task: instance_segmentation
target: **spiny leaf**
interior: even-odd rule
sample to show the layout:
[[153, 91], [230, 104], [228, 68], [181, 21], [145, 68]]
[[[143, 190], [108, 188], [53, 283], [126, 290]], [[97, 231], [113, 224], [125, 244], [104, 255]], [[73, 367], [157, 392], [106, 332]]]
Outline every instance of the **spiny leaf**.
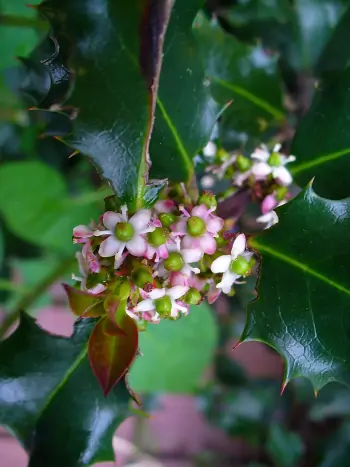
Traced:
[[75, 75], [75, 84], [70, 96], [64, 105], [76, 109], [77, 115], [73, 122], [73, 132], [64, 138], [65, 142], [90, 157], [101, 173], [111, 184], [122, 203], [127, 203], [132, 210], [141, 206], [148, 170], [148, 148], [152, 127], [158, 77], [160, 69], [162, 42], [170, 4], [168, 0], [116, 2], [112, 0], [93, 4], [88, 0], [46, 0], [40, 5], [40, 10], [51, 22], [55, 39], [68, 60], [64, 60], [59, 69], [71, 68]]
[[37, 326], [31, 318], [23, 314], [18, 328], [11, 336], [0, 344], [0, 394], [0, 423], [8, 428], [13, 432], [30, 455], [29, 467], [78, 467], [89, 466], [94, 463], [115, 460], [111, 440], [116, 428], [129, 414], [129, 396], [124, 382], [120, 382], [105, 398], [97, 381], [91, 370], [87, 356], [88, 350], [87, 345], [90, 332], [96, 323], [95, 319], [84, 319], [76, 322], [73, 335], [69, 338], [58, 337], [47, 333]]
[[124, 312], [124, 316], [116, 324], [107, 316], [102, 317], [95, 327], [91, 334], [89, 342], [89, 359], [95, 375], [100, 383], [105, 395], [107, 395], [110, 391], [124, 375], [130, 366], [136, 354], [138, 346], [138, 330], [135, 321]]
[[308, 377], [317, 391], [329, 382], [334, 381], [350, 384], [350, 316], [348, 312], [350, 304], [349, 271], [350, 256], [348, 242], [350, 227], [350, 198], [339, 201], [327, 200], [316, 195], [313, 189], [309, 187], [294, 200], [277, 210], [279, 221], [277, 225], [252, 240], [250, 245], [261, 254], [261, 274], [258, 288], [259, 298], [248, 306], [248, 321], [242, 337], [242, 341], [255, 340], [263, 341], [277, 350], [284, 357], [286, 364], [284, 385], [293, 378], [300, 376]]

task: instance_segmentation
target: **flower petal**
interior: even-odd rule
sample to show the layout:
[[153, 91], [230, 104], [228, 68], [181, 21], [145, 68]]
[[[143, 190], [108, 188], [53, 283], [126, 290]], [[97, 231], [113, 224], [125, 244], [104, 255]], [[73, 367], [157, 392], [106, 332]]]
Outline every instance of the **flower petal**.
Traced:
[[222, 229], [224, 224], [224, 220], [221, 218], [217, 216], [212, 216], [206, 221], [207, 231], [215, 235], [216, 234]]
[[226, 272], [229, 268], [231, 261], [231, 256], [229, 255], [222, 255], [214, 260], [211, 265], [211, 271], [216, 274], [218, 273], [222, 273]]
[[210, 140], [202, 150], [203, 154], [203, 155], [207, 157], [211, 157], [215, 156], [217, 149], [217, 147], [215, 143], [211, 141]]
[[133, 255], [138, 257], [144, 255], [147, 249], [147, 244], [145, 239], [139, 235], [135, 235], [134, 238], [126, 243], [126, 246], [129, 252]]
[[175, 223], [172, 228], [172, 233], [178, 235], [185, 235], [187, 232], [187, 219], [181, 219]]
[[232, 260], [236, 259], [240, 254], [244, 253], [244, 252], [246, 248], [246, 239], [245, 234], [241, 234], [237, 236], [233, 243], [231, 251], [231, 256]]
[[196, 206], [194, 207], [191, 212], [191, 216], [196, 216], [201, 218], [205, 221], [206, 219], [209, 215], [211, 211], [206, 205], [202, 204], [198, 206]]
[[251, 154], [251, 158], [264, 162], [267, 162], [268, 158], [269, 160], [270, 155], [269, 151], [268, 151], [266, 146], [262, 146], [258, 148]]
[[164, 288], [158, 289], [160, 288], [155, 288], [150, 292], [148, 293], [149, 297], [153, 300], [164, 297], [166, 293], [166, 289]]
[[222, 289], [223, 293], [227, 294], [230, 293], [232, 286], [236, 280], [237, 278], [242, 277], [239, 275], [228, 271], [224, 273], [222, 280], [220, 283], [218, 283], [216, 287]]
[[130, 219], [129, 221], [132, 225], [137, 233], [145, 233], [146, 229], [149, 227], [149, 223], [151, 218], [151, 210], [147, 209], [142, 209], [134, 214]]
[[154, 310], [155, 308], [153, 301], [151, 298], [149, 298], [138, 303], [133, 309], [134, 312], [142, 312]]
[[117, 223], [122, 222], [123, 222], [123, 219], [121, 214], [113, 212], [114, 211], [108, 211], [104, 213], [103, 218], [103, 223], [108, 230], [114, 231]]
[[132, 310], [126, 309], [126, 314], [136, 321], [140, 319], [139, 316], [136, 315]]
[[291, 184], [293, 180], [291, 175], [289, 171], [283, 166], [281, 166], [273, 170], [273, 177], [281, 183], [282, 185], [287, 186]]
[[252, 174], [254, 175], [256, 179], [263, 179], [272, 172], [272, 168], [266, 163], [264, 162], [260, 162], [258, 163], [253, 165], [251, 169]]
[[102, 257], [108, 257], [116, 255], [120, 249], [123, 244], [113, 236], [111, 235], [106, 239], [102, 242], [99, 248], [99, 255]]
[[189, 289], [189, 287], [187, 286], [183, 286], [179, 285], [171, 288], [166, 291], [166, 295], [167, 295], [170, 297], [175, 300], [183, 296]]
[[186, 263], [193, 263], [199, 261], [203, 255], [203, 252], [199, 249], [182, 249], [181, 252], [180, 252], [183, 258]]
[[205, 253], [211, 255], [215, 253], [217, 245], [215, 240], [212, 235], [213, 234], [207, 233], [199, 237], [198, 237], [200, 249]]
[[275, 208], [277, 206], [278, 202], [275, 197], [274, 195], [270, 194], [265, 197], [261, 204], [261, 209], [263, 214], [265, 214], [269, 212]]
[[103, 292], [107, 288], [102, 284], [98, 284], [92, 288], [86, 290], [90, 293], [96, 295]]
[[73, 228], [73, 236], [79, 238], [88, 238], [93, 236], [93, 231], [88, 227], [84, 225], [79, 225]]

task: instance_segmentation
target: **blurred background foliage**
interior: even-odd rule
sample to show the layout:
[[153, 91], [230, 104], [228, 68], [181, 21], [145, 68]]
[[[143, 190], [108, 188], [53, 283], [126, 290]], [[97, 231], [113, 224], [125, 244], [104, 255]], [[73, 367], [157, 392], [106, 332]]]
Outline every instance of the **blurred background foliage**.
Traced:
[[[35, 9], [24, 6], [22, 0], [0, 1], [0, 301], [4, 316], [2, 334], [25, 304], [33, 315], [39, 308], [63, 298], [48, 292], [51, 285], [60, 280], [69, 281], [75, 266], [71, 232], [73, 226], [97, 217], [103, 209], [103, 198], [112, 192], [99, 178], [89, 161], [60, 142], [59, 137], [69, 132], [69, 120], [50, 112], [50, 92], [65, 89], [67, 79], [59, 65], [60, 57], [45, 21], [39, 18]], [[144, 394], [151, 408], [161, 393], [194, 394], [198, 408], [209, 421], [233, 438], [244, 438], [252, 454], [244, 465], [285, 467], [302, 466], [338, 467], [350, 465], [350, 396], [348, 390], [338, 385], [325, 387], [315, 399], [309, 384], [303, 380], [292, 381], [280, 398], [281, 382], [272, 378], [263, 380], [249, 377], [246, 369], [231, 359], [232, 343], [238, 339], [245, 321], [244, 304], [253, 298], [254, 277], [238, 289], [237, 296], [219, 301], [216, 314], [204, 304], [175, 326], [167, 322], [149, 329], [140, 339], [144, 358], [137, 360], [131, 372], [130, 382], [134, 390]], [[309, 108], [320, 78], [335, 75], [347, 62], [350, 25], [349, 0], [207, 0], [193, 26], [213, 96], [223, 106], [234, 97], [234, 103], [221, 115], [213, 135], [220, 146], [229, 151], [238, 149], [247, 154], [257, 144], [278, 138], [288, 150], [297, 126]], [[210, 453], [197, 459], [199, 465], [214, 465]], [[38, 49], [46, 59], [39, 64], [34, 59]], [[46, 111], [29, 110], [44, 101]], [[202, 176], [203, 159], [197, 156], [198, 170]], [[252, 229], [251, 219], [245, 216], [246, 230]], [[204, 371], [211, 363], [212, 371], [203, 378]]]

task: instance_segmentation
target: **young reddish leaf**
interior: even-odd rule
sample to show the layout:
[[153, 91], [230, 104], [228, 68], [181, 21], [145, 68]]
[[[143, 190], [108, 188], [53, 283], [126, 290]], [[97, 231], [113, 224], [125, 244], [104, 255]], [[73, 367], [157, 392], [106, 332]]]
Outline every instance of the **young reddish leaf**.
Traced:
[[[109, 392], [118, 381], [123, 377], [130, 366], [134, 358], [138, 348], [138, 330], [135, 321], [124, 313], [123, 318], [118, 319], [118, 325], [114, 322], [110, 320], [108, 316], [104, 316], [96, 325], [90, 336], [88, 350], [89, 359], [92, 369], [102, 388], [105, 396], [107, 396]], [[113, 327], [114, 331], [110, 332]]]
[[103, 303], [104, 296], [97, 297], [96, 295], [85, 292], [77, 289], [67, 284], [62, 284], [66, 292], [68, 297], [69, 305], [73, 313], [78, 316], [83, 318], [98, 317], [105, 314]]

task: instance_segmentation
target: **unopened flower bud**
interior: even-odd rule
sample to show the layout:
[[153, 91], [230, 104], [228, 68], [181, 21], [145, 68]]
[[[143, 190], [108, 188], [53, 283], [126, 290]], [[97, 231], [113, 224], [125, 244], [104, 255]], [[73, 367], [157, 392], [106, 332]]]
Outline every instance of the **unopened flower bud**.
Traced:
[[131, 278], [134, 284], [138, 286], [139, 288], [143, 289], [148, 286], [147, 285], [147, 284], [151, 284], [153, 283], [153, 279], [152, 275], [146, 267], [140, 267], [137, 268], [132, 271]]
[[190, 305], [196, 305], [200, 302], [202, 298], [200, 292], [195, 288], [190, 288], [186, 294], [185, 295], [183, 299], [184, 302]]
[[174, 272], [179, 271], [183, 268], [184, 264], [184, 261], [180, 253], [176, 252], [172, 252], [164, 262], [164, 267], [169, 271], [170, 271]]
[[164, 297], [154, 300], [154, 303], [156, 311], [163, 317], [169, 316], [171, 312], [172, 308], [172, 305], [171, 300], [169, 296], [165, 295]]
[[201, 236], [206, 230], [206, 225], [204, 221], [200, 218], [196, 216], [192, 216], [188, 219], [187, 224], [187, 230], [189, 234], [190, 235], [194, 237]]
[[156, 247], [158, 247], [166, 243], [167, 240], [169, 236], [169, 230], [165, 228], [159, 227], [152, 232], [149, 232], [147, 236], [148, 242], [152, 245]]
[[251, 268], [248, 260], [242, 256], [238, 256], [236, 259], [231, 262], [230, 267], [230, 271], [239, 275], [243, 276], [249, 273]]
[[215, 195], [211, 192], [207, 191], [209, 192], [204, 192], [200, 197], [198, 201], [198, 205], [203, 204], [210, 209], [211, 208], [215, 208], [217, 207], [217, 203]]
[[164, 228], [170, 228], [171, 225], [176, 221], [176, 217], [174, 214], [170, 213], [163, 212], [158, 215], [158, 217], [161, 223]]
[[245, 172], [249, 170], [252, 166], [252, 163], [250, 159], [242, 155], [238, 155], [236, 160], [236, 164], [239, 171], [241, 172]]

